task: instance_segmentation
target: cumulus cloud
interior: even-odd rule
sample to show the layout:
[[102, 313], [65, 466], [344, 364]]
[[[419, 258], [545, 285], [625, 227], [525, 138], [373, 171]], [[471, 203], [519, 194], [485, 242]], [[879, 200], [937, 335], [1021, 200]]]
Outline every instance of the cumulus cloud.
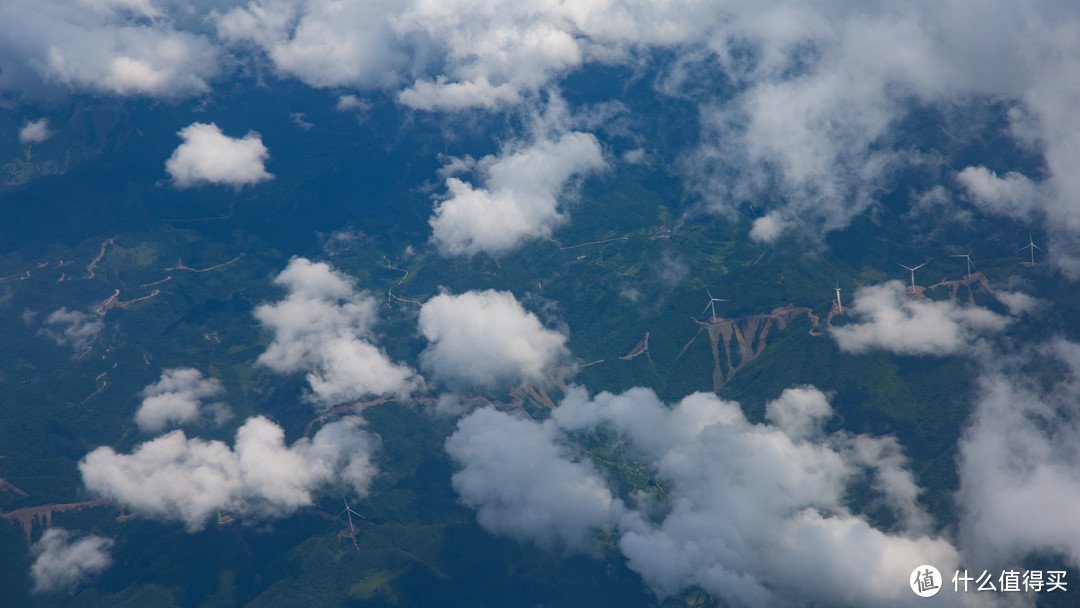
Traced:
[[93, 535], [86, 536], [72, 541], [70, 532], [66, 529], [53, 527], [46, 530], [39, 541], [32, 546], [32, 550], [37, 556], [31, 568], [31, 576], [33, 580], [35, 592], [61, 591], [71, 593], [91, 578], [99, 574], [111, 565], [112, 561], [108, 551], [113, 544], [113, 540]]
[[478, 253], [503, 254], [515, 248], [526, 239], [548, 237], [566, 218], [559, 208], [559, 198], [571, 178], [596, 172], [607, 166], [598, 142], [593, 135], [580, 132], [569, 132], [552, 139], [542, 139], [528, 146], [506, 148], [497, 156], [488, 156], [477, 162], [483, 187], [477, 187], [456, 177], [446, 178], [447, 195], [435, 205], [433, 216], [428, 220], [433, 230], [432, 241], [444, 255], [473, 255]]
[[112, 447], [98, 447], [78, 462], [83, 482], [91, 493], [119, 503], [148, 517], [183, 522], [189, 531], [197, 531], [220, 510], [244, 517], [263, 519], [287, 516], [301, 507], [312, 504], [312, 491], [331, 486], [346, 486], [359, 496], [365, 495], [376, 472], [371, 456], [379, 444], [378, 437], [362, 429], [363, 419], [353, 416], [326, 425], [311, 439], [301, 438], [290, 446], [285, 445], [283, 429], [262, 416], [249, 419], [238, 429], [234, 445], [188, 437], [179, 429], [138, 445], [130, 454], [117, 453]]
[[50, 337], [59, 345], [69, 345], [76, 351], [82, 351], [94, 340], [104, 327], [104, 322], [97, 316], [77, 311], [69, 311], [65, 306], [49, 314], [44, 323], [46, 327], [40, 330], [41, 334]]
[[1061, 553], [1072, 564], [1080, 563], [1080, 524], [1074, 514], [1080, 495], [1080, 427], [1077, 422], [1077, 405], [1080, 401], [1080, 344], [1059, 339], [1041, 347], [1028, 349], [1019, 360], [1000, 357], [991, 362], [979, 381], [972, 421], [959, 444], [958, 469], [961, 486], [956, 496], [961, 509], [961, 535], [965, 545], [992, 563], [1014, 563], [1033, 553]]
[[[826, 396], [812, 386], [789, 389], [766, 407], [767, 424], [750, 424], [737, 404], [703, 393], [695, 394], [668, 408], [648, 389], [634, 389], [621, 395], [603, 393], [592, 399], [581, 389], [572, 388], [547, 422], [536, 422], [489, 410], [480, 410], [463, 419], [446, 448], [461, 469], [453, 482], [464, 503], [478, 511], [478, 522], [493, 532], [534, 540], [557, 539], [575, 549], [596, 528], [612, 531], [629, 564], [658, 595], [666, 596], [697, 585], [734, 606], [806, 604], [853, 605], [902, 605], [911, 598], [907, 580], [913, 566], [931, 562], [944, 571], [958, 564], [958, 551], [947, 541], [928, 534], [929, 518], [917, 502], [919, 492], [895, 438], [825, 432], [821, 425], [833, 415]], [[662, 488], [667, 501], [657, 510], [638, 492], [631, 507], [613, 496], [603, 476], [579, 460], [567, 446], [572, 437], [601, 437], [614, 432], [624, 454], [614, 468], [632, 475], [647, 475]], [[898, 525], [882, 530], [847, 505], [847, 490], [857, 481], [868, 481], [882, 504], [897, 514]], [[573, 511], [562, 511], [559, 500], [582, 503]]]
[[394, 362], [372, 342], [378, 304], [371, 296], [357, 291], [352, 280], [324, 263], [316, 263], [304, 258], [294, 258], [276, 278], [275, 283], [285, 288], [287, 293], [283, 300], [258, 306], [255, 311], [256, 318], [274, 333], [274, 339], [257, 361], [278, 373], [306, 372], [314, 401], [323, 405], [331, 405], [368, 396], [387, 393], [407, 394], [422, 382], [408, 366]]
[[430, 343], [420, 356], [423, 365], [435, 378], [455, 384], [488, 388], [524, 380], [539, 381], [567, 352], [565, 345], [567, 337], [561, 333], [545, 328], [535, 314], [525, 311], [510, 292], [489, 291], [471, 291], [460, 295], [440, 294], [425, 302], [420, 311], [419, 330]]
[[205, 401], [224, 393], [224, 388], [219, 380], [212, 378], [205, 378], [200, 371], [193, 368], [175, 368], [164, 370], [159, 381], [146, 387], [142, 394], [144, 398], [135, 416], [135, 420], [141, 431], [151, 433], [159, 432], [170, 426], [180, 426], [208, 418], [217, 425], [224, 423], [231, 415], [231, 411], [221, 402], [205, 403]]
[[939, 301], [912, 298], [907, 295], [907, 288], [899, 281], [890, 281], [885, 283], [863, 287], [857, 291], [850, 310], [855, 318], [855, 322], [831, 328], [830, 333], [842, 350], [857, 353], [878, 348], [905, 355], [947, 355], [970, 350], [982, 335], [1000, 331], [1010, 322], [1009, 318], [977, 306], [962, 307], [951, 301]]
[[41, 118], [35, 121], [27, 121], [19, 132], [19, 141], [24, 144], [42, 143], [54, 135], [54, 133], [49, 126], [49, 122], [47, 118]]
[[474, 412], [460, 421], [457, 430], [446, 442], [447, 453], [463, 467], [452, 478], [452, 483], [464, 504], [476, 510], [479, 523], [489, 531], [535, 542], [544, 547], [584, 551], [596, 548], [592, 531], [610, 526], [621, 509], [621, 501], [614, 498], [605, 481], [589, 462], [572, 458], [570, 449], [559, 443], [555, 425], [541, 424], [486, 408]]
[[213, 123], [208, 124], [195, 122], [178, 132], [183, 141], [165, 163], [166, 170], [175, 186], [182, 189], [207, 184], [231, 186], [238, 189], [246, 185], [252, 185], [274, 178], [272, 174], [265, 171], [264, 163], [270, 154], [257, 133], [249, 132], [242, 138], [238, 139], [227, 136]]

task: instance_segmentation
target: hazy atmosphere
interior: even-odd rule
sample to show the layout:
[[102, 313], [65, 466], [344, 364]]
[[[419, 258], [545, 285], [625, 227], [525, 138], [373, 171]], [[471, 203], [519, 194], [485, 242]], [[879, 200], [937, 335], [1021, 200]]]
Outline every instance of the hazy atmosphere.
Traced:
[[0, 607], [508, 606], [657, 607], [1073, 606], [1080, 579], [1080, 116], [1080, 4], [1053, 0], [971, 1], [503, 0], [6, 0], [0, 7]]

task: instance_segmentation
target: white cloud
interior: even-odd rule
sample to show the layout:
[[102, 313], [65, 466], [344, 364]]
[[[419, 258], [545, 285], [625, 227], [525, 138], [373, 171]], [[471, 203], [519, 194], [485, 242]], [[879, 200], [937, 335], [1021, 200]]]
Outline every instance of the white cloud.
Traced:
[[241, 139], [228, 137], [213, 123], [208, 124], [195, 122], [177, 133], [185, 141], [179, 145], [165, 164], [166, 170], [176, 187], [181, 189], [207, 184], [228, 185], [238, 189], [246, 185], [252, 185], [274, 178], [272, 174], [265, 171], [264, 163], [270, 154], [257, 133], [249, 132]]
[[407, 394], [422, 382], [408, 366], [395, 363], [371, 341], [377, 317], [377, 303], [371, 296], [356, 291], [352, 280], [324, 263], [314, 263], [304, 258], [294, 258], [274, 281], [288, 290], [285, 299], [275, 303], [262, 304], [255, 309], [255, 317], [274, 333], [274, 340], [257, 361], [278, 373], [306, 372], [313, 399], [322, 405], [331, 405], [372, 395], [388, 393]]
[[622, 160], [633, 165], [637, 165], [647, 163], [649, 159], [648, 155], [643, 148], [638, 148], [630, 150], [623, 153]]
[[65, 306], [49, 314], [44, 323], [47, 326], [42, 329], [40, 333], [51, 338], [59, 345], [69, 345], [76, 351], [84, 350], [97, 336], [104, 327], [104, 322], [97, 316], [77, 311], [69, 311]]
[[1038, 187], [1028, 178], [1018, 173], [1011, 172], [1000, 178], [996, 173], [984, 167], [966, 167], [957, 174], [957, 179], [966, 189], [977, 205], [992, 213], [1023, 219], [1029, 219], [1033, 210], [1037, 207], [1040, 197]]
[[390, 27], [389, 19], [399, 4], [385, 0], [356, 3], [345, 3], [328, 0], [313, 0], [298, 4], [273, 0], [250, 2], [215, 16], [217, 31], [222, 38], [233, 43], [255, 43], [267, 54], [280, 74], [297, 78], [312, 87], [375, 87], [389, 84], [397, 80], [396, 70], [407, 67], [408, 59], [400, 42]]
[[783, 232], [791, 226], [790, 222], [781, 218], [780, 216], [774, 213], [771, 213], [754, 220], [749, 235], [752, 240], [766, 244], [772, 244], [781, 236]]
[[61, 591], [71, 593], [91, 578], [99, 574], [111, 565], [112, 561], [108, 551], [113, 544], [113, 540], [93, 535], [86, 536], [73, 541], [68, 530], [54, 527], [46, 529], [39, 541], [33, 545], [32, 550], [37, 556], [31, 568], [31, 574], [35, 592]]
[[325, 425], [311, 440], [304, 438], [287, 447], [284, 442], [284, 430], [262, 416], [248, 419], [238, 430], [233, 448], [222, 442], [186, 437], [183, 431], [177, 430], [138, 445], [130, 454], [121, 454], [108, 447], [99, 447], [85, 456], [78, 464], [84, 484], [90, 492], [121, 504], [148, 517], [183, 522], [189, 531], [199, 530], [220, 510], [240, 516], [260, 519], [282, 517], [312, 503], [312, 491], [330, 486], [346, 486], [359, 496], [365, 495], [376, 470], [370, 458], [379, 445], [378, 437], [362, 430], [363, 420], [353, 416]]
[[593, 135], [580, 132], [570, 132], [553, 139], [544, 138], [528, 146], [505, 148], [498, 157], [488, 156], [477, 162], [483, 185], [479, 188], [452, 176], [446, 179], [447, 192], [445, 199], [438, 202], [429, 221], [433, 231], [432, 240], [444, 255], [473, 255], [479, 253], [502, 254], [514, 249], [525, 240], [550, 236], [555, 228], [567, 219], [559, 210], [559, 198], [571, 178], [595, 172], [607, 167], [599, 144]]
[[589, 462], [571, 458], [569, 449], [558, 444], [556, 428], [550, 424], [542, 425], [485, 407], [460, 420], [457, 431], [446, 441], [446, 452], [463, 468], [452, 476], [452, 483], [465, 505], [476, 510], [479, 523], [487, 530], [534, 542], [548, 548], [558, 547], [578, 551], [588, 551], [595, 548], [593, 530], [611, 525], [621, 508], [621, 502], [614, 498], [603, 479]]
[[[906, 581], [914, 565], [933, 563], [945, 572], [958, 564], [958, 551], [947, 541], [927, 534], [929, 518], [916, 501], [919, 492], [895, 438], [824, 432], [821, 425], [833, 415], [825, 395], [810, 386], [788, 390], [765, 408], [770, 425], [748, 423], [738, 405], [701, 392], [668, 408], [648, 389], [634, 389], [621, 395], [601, 394], [592, 399], [581, 389], [572, 388], [548, 421], [539, 423], [484, 409], [464, 418], [446, 448], [461, 468], [453, 482], [464, 503], [478, 511], [478, 521], [490, 531], [528, 539], [561, 539], [569, 548], [589, 547], [584, 541], [596, 527], [613, 532], [630, 566], [662, 597], [696, 585], [734, 606], [789, 605], [902, 605], [912, 597]], [[603, 477], [590, 465], [583, 465], [567, 446], [571, 435], [599, 431], [614, 432], [624, 455], [617, 469], [648, 476], [663, 487], [663, 503], [659, 509], [638, 492], [633, 509], [613, 497]], [[897, 515], [899, 524], [884, 531], [847, 506], [847, 492], [852, 484], [868, 480], [883, 505]], [[575, 510], [563, 510], [553, 498], [583, 503]]]
[[13, 0], [0, 6], [0, 68], [6, 79], [0, 86], [6, 89], [33, 90], [43, 85], [60, 86], [78, 92], [127, 96], [145, 96], [176, 99], [209, 92], [209, 83], [221, 73], [220, 51], [210, 39], [199, 31], [184, 31], [174, 19], [165, 18], [152, 3], [142, 0], [90, 0], [79, 2]]
[[223, 424], [232, 414], [223, 403], [203, 403], [207, 400], [225, 392], [221, 382], [213, 378], [205, 379], [200, 371], [192, 368], [175, 368], [163, 370], [160, 381], [146, 387], [142, 393], [144, 398], [135, 416], [135, 420], [141, 431], [151, 433], [157, 433], [172, 425], [178, 426], [192, 423], [209, 416], [216, 425]]
[[951, 301], [937, 301], [908, 297], [905, 285], [898, 280], [862, 287], [857, 291], [850, 311], [855, 318], [855, 322], [831, 328], [830, 333], [842, 350], [857, 353], [876, 348], [906, 355], [947, 355], [970, 350], [978, 341], [981, 335], [1000, 331], [1010, 322], [1009, 318], [976, 306], [962, 307]]
[[315, 125], [305, 120], [305, 113], [301, 112], [290, 112], [290, 120], [298, 127], [303, 130], [310, 130]]
[[472, 291], [459, 295], [441, 294], [426, 301], [420, 311], [419, 330], [430, 343], [420, 356], [421, 362], [438, 379], [457, 384], [489, 388], [525, 380], [538, 381], [566, 354], [566, 335], [544, 327], [536, 315], [523, 309], [511, 293], [488, 290], [481, 292]]
[[994, 296], [1008, 308], [1010, 314], [1014, 316], [1035, 313], [1046, 306], [1046, 302], [1023, 292], [1013, 291], [996, 290]]
[[24, 144], [42, 143], [54, 135], [54, 133], [49, 126], [49, 122], [47, 118], [41, 118], [35, 121], [27, 121], [19, 133], [19, 141]]
[[958, 469], [961, 485], [956, 497], [961, 510], [961, 537], [965, 545], [990, 563], [1013, 564], [1033, 553], [1062, 553], [1070, 565], [1080, 564], [1080, 523], [1075, 516], [1075, 506], [1080, 499], [1080, 427], [1077, 423], [1077, 405], [1080, 401], [1080, 344], [1057, 339], [1045, 346], [1025, 350], [1019, 360], [1001, 357], [992, 362], [979, 381], [972, 421], [959, 444]]
[[[784, 0], [723, 2], [596, 0], [568, 3], [465, 0], [343, 3], [332, 0], [258, 0], [220, 4], [137, 0], [83, 0], [79, 2], [12, 0], [0, 8], [0, 88], [17, 91], [33, 89], [33, 81], [96, 93], [173, 98], [203, 94], [228, 66], [251, 64], [317, 86], [387, 91], [403, 103], [420, 109], [503, 108], [509, 104], [531, 103], [568, 73], [596, 64], [659, 65], [658, 91], [697, 102], [702, 122], [700, 145], [683, 162], [690, 184], [712, 210], [729, 216], [750, 199], [771, 219], [758, 223], [753, 237], [767, 242], [784, 230], [810, 229], [814, 235], [841, 228], [872, 206], [899, 168], [943, 159], [910, 147], [904, 129], [913, 109], [943, 109], [963, 135], [985, 133], [987, 112], [967, 112], [994, 100], [1009, 108], [1009, 133], [1044, 161], [1039, 178], [1010, 174], [995, 178], [981, 165], [962, 170], [975, 202], [990, 213], [1021, 214], [1045, 222], [1051, 260], [1070, 276], [1080, 276], [1080, 215], [1075, 214], [1080, 123], [1072, 108], [1080, 86], [1080, 37], [1074, 36], [1080, 12], [1061, 3], [992, 1], [974, 13], [965, 1], [797, 4]], [[497, 225], [543, 236], [558, 219], [548, 203], [535, 215], [513, 195], [459, 181], [447, 183], [448, 200], [460, 200], [462, 221], [448, 221], [446, 245], [464, 250], [486, 250], [461, 227], [495, 207], [511, 210]], [[494, 240], [495, 250], [511, 246]]]
[[356, 95], [349, 94], [340, 96], [338, 98], [335, 108], [339, 112], [365, 111], [370, 109], [370, 103], [357, 97]]

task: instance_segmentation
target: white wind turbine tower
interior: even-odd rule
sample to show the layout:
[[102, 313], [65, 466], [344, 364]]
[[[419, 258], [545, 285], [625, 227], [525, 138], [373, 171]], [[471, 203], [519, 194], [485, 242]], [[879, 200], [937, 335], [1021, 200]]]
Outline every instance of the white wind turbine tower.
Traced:
[[1029, 244], [1025, 246], [1018, 250], [1018, 252], [1022, 251], [1026, 249], [1031, 249], [1031, 258], [1030, 265], [1033, 266], [1035, 265], [1034, 258], [1034, 251], [1035, 249], [1043, 250], [1034, 244], [1031, 233], [1029, 231]]
[[710, 319], [716, 319], [714, 304], [716, 302], [728, 302], [728, 300], [715, 298], [713, 297], [707, 287], [705, 288], [709, 298], [709, 302], [702, 312], [703, 315], [706, 310], [710, 311], [711, 316]]
[[970, 255], [971, 252], [970, 249], [968, 253], [964, 254], [951, 255], [950, 257], [959, 258], [965, 258], [967, 266], [967, 276], [970, 277], [971, 275], [971, 271], [973, 266]]
[[345, 505], [345, 509], [338, 514], [347, 514], [350, 527], [350, 535], [355, 535], [353, 523], [351, 517], [352, 514], [355, 514], [359, 517], [364, 517], [350, 508], [346, 498], [342, 497]]
[[838, 313], [842, 314], [843, 310], [840, 293], [841, 291], [838, 284], [838, 280], [837, 278], [836, 289], [836, 301], [837, 305]]
[[926, 265], [928, 261], [913, 268], [902, 264], [897, 264], [906, 269], [910, 271], [911, 275], [911, 288], [913, 292], [915, 288], [914, 275], [914, 271], [919, 269]]

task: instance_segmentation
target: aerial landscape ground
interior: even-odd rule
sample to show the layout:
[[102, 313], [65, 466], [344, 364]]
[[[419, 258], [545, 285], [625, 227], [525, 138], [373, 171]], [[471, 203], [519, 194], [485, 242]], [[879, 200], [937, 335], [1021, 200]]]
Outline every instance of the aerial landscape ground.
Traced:
[[[997, 3], [972, 24], [959, 2], [810, 7], [795, 3], [477, 3], [219, 2], [17, 0], [0, 11], [0, 606], [908, 606], [1069, 606], [1078, 590], [1080, 430], [1080, 216], [1074, 172], [1080, 127], [1070, 116], [1080, 55], [1080, 10], [1055, 2]], [[924, 600], [911, 573], [926, 564], [940, 569], [940, 593]]]

